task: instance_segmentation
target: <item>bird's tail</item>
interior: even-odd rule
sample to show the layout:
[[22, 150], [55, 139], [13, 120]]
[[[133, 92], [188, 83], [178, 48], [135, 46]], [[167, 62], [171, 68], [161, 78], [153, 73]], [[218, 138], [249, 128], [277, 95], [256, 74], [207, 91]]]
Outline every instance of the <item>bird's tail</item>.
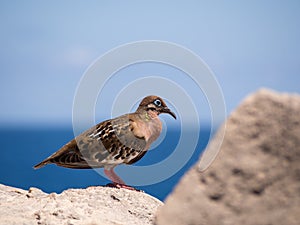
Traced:
[[45, 160], [39, 163], [32, 168], [37, 169], [38, 169], [46, 165], [52, 163], [48, 160], [50, 159], [45, 159]]

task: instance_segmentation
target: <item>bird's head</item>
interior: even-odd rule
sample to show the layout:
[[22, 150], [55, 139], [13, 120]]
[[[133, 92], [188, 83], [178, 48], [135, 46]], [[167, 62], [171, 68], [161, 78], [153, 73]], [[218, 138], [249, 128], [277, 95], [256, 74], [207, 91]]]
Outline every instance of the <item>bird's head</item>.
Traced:
[[167, 113], [171, 115], [174, 119], [176, 119], [176, 115], [168, 108], [166, 104], [160, 97], [151, 95], [144, 98], [139, 105], [138, 109], [136, 110], [143, 110], [147, 111], [152, 114], [157, 115], [161, 114], [162, 113]]

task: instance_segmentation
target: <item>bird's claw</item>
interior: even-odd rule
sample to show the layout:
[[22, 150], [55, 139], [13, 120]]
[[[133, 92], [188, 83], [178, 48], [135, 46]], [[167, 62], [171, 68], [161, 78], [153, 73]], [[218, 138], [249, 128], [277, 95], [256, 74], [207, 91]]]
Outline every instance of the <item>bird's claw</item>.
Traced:
[[144, 191], [137, 189], [133, 187], [129, 186], [125, 184], [113, 183], [109, 183], [105, 185], [106, 187], [119, 188], [117, 189], [123, 188], [129, 190], [141, 192], [145, 192]]

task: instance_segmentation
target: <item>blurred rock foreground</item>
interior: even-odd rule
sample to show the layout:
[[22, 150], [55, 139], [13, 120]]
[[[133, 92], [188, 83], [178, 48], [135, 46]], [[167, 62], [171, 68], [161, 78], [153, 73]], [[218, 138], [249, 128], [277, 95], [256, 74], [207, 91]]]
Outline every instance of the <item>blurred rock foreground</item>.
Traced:
[[205, 172], [200, 172], [199, 164], [195, 165], [183, 178], [167, 199], [164, 206], [160, 201], [144, 193], [120, 189], [104, 187], [92, 187], [85, 189], [69, 189], [60, 194], [47, 194], [36, 188], [32, 188], [28, 191], [6, 186], [0, 184], [0, 224], [63, 224], [108, 225], [127, 224], [186, 225], [239, 225], [298, 225], [300, 220], [300, 95], [279, 94], [269, 90], [261, 90], [246, 98], [238, 108], [231, 114], [226, 123], [218, 132], [206, 150], [213, 148], [216, 141], [222, 137], [222, 129], [225, 129], [225, 136], [219, 154], [211, 166]]
[[[183, 178], [173, 192], [167, 199], [164, 206], [158, 211], [156, 225], [179, 224], [207, 225], [300, 225], [300, 95], [279, 94], [269, 90], [261, 90], [256, 93], [247, 97], [237, 109], [231, 114], [226, 123], [225, 136], [219, 153], [216, 159], [206, 171], [199, 173], [199, 164], [194, 166]], [[220, 129], [206, 150], [214, 146], [213, 142], [222, 137]]]

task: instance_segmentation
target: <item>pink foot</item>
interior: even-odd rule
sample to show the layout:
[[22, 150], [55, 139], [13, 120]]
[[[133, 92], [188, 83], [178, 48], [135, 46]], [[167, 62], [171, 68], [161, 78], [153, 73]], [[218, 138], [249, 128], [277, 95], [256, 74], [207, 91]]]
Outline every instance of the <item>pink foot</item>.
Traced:
[[124, 181], [119, 177], [117, 175], [114, 171], [113, 168], [109, 168], [111, 169], [104, 169], [104, 172], [106, 175], [113, 183], [110, 183], [106, 185], [107, 187], [122, 188], [130, 190], [138, 191], [141, 192], [141, 190], [136, 189], [133, 187], [126, 185]]
[[129, 190], [141, 192], [143, 192], [143, 191], [127, 185], [126, 184], [110, 183], [104, 186], [108, 187], [117, 188], [119, 189], [122, 188]]

